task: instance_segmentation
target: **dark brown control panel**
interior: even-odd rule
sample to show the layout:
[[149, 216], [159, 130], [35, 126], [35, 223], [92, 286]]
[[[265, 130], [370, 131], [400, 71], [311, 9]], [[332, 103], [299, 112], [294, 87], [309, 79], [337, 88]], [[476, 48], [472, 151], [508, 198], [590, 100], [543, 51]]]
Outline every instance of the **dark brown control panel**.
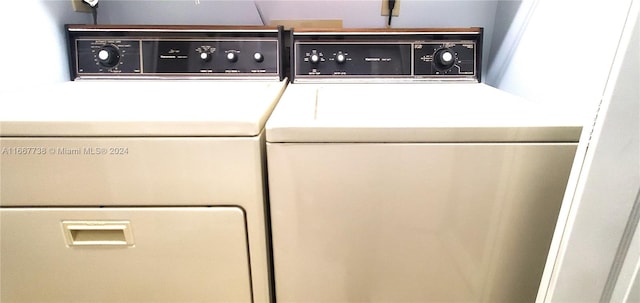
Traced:
[[255, 27], [174, 26], [110, 26], [68, 25], [67, 30], [70, 52], [70, 71], [73, 79], [86, 78], [114, 78], [119, 77], [142, 78], [178, 78], [182, 77], [193, 78], [284, 78], [282, 54], [283, 28]]
[[334, 31], [293, 31], [291, 40], [293, 45], [291, 62], [293, 71], [292, 80], [298, 82], [330, 81], [339, 79], [360, 81], [365, 80], [382, 79], [387, 82], [396, 79], [401, 81], [424, 80], [459, 80], [480, 82], [482, 55], [482, 28], [439, 28], [441, 29]]

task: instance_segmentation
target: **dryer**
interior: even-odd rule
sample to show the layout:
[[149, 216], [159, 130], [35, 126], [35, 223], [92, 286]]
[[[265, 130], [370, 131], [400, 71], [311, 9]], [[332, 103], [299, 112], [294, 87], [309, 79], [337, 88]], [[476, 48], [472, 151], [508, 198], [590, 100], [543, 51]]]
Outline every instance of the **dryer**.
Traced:
[[396, 30], [294, 31], [292, 38], [292, 83], [287, 89], [266, 125], [268, 170], [277, 302], [530, 302], [534, 301], [581, 130], [581, 118], [516, 97], [481, 83], [481, 28]]
[[282, 28], [226, 28], [203, 26], [95, 26], [71, 25], [66, 28], [69, 36], [72, 82], [0, 97], [0, 161], [1, 302], [272, 302], [272, 289], [265, 179], [264, 124], [285, 88], [282, 66]]

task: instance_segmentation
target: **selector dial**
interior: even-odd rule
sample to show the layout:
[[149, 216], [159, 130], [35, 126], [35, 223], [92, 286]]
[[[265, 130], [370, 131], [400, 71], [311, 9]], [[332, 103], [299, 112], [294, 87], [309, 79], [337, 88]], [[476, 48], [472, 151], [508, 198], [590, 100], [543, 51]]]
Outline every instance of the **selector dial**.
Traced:
[[118, 48], [112, 45], [104, 45], [98, 52], [97, 57], [99, 64], [105, 67], [114, 67], [119, 62], [120, 58], [120, 54]]
[[437, 50], [434, 55], [434, 62], [437, 68], [443, 70], [449, 69], [450, 68], [454, 65], [455, 61], [455, 55], [453, 51], [451, 49], [447, 48], [442, 48], [438, 50]]
[[238, 57], [236, 53], [234, 52], [228, 52], [226, 56], [227, 60], [230, 62], [236, 62], [238, 59]]
[[345, 62], [346, 60], [346, 56], [341, 52], [340, 52], [336, 55], [335, 59], [337, 63], [341, 63], [340, 64]]
[[314, 53], [310, 57], [310, 62], [314, 63], [318, 63], [320, 60], [320, 59], [319, 55]]

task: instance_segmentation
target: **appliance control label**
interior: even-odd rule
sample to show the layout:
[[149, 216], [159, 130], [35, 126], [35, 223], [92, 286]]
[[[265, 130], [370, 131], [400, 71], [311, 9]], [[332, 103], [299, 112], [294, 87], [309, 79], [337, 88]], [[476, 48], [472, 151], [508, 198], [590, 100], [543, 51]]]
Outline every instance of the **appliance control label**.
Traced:
[[67, 27], [71, 53], [71, 79], [86, 78], [173, 78], [249, 78], [253, 77], [283, 79], [283, 28], [235, 28], [210, 26], [160, 26], [156, 27], [142, 26], [133, 26], [129, 29], [119, 26], [84, 27], [79, 25]]

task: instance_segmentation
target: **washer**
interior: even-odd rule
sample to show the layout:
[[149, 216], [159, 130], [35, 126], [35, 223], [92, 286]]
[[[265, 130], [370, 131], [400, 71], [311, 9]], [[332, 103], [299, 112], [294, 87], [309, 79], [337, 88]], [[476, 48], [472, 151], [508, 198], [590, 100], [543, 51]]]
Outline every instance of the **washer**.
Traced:
[[580, 118], [508, 94], [480, 82], [481, 28], [383, 31], [294, 31], [292, 38], [293, 83], [286, 90], [267, 124], [267, 152], [277, 302], [530, 302], [534, 301], [581, 130]]
[[272, 289], [265, 179], [264, 124], [285, 88], [281, 61], [282, 28], [225, 28], [198, 26], [86, 26], [72, 25], [67, 27], [74, 81], [0, 98], [0, 135], [1, 167], [0, 193], [1, 255], [1, 302], [272, 302]]

